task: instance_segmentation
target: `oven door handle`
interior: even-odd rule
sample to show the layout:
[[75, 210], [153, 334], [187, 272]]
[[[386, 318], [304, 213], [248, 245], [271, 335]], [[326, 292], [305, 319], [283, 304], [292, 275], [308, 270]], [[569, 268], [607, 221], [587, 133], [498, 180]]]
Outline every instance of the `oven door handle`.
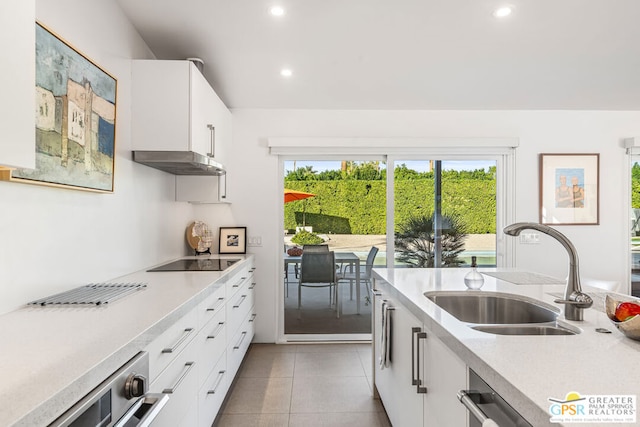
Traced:
[[143, 416], [139, 419], [137, 424], [134, 425], [137, 427], [148, 427], [155, 419], [159, 414], [169, 399], [169, 395], [158, 393], [150, 393], [138, 399], [127, 411], [122, 417], [122, 418], [115, 423], [113, 427], [122, 427], [129, 424], [128, 423], [142, 406], [147, 405], [149, 406]]

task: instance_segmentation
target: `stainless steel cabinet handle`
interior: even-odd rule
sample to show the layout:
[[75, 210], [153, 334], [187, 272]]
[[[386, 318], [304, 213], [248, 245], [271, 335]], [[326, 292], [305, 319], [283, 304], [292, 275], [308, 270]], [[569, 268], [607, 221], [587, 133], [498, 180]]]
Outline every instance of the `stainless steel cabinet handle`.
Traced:
[[171, 394], [175, 392], [180, 385], [181, 383], [195, 365], [195, 362], [191, 361], [185, 363], [185, 368], [186, 368], [182, 374], [178, 379], [174, 386], [170, 388], [164, 389], [162, 393], [167, 394]]
[[171, 347], [165, 348], [162, 351], [162, 353], [171, 353], [175, 351], [187, 338], [194, 330], [194, 328], [186, 328], [183, 333], [179, 340]]
[[241, 345], [247, 334], [247, 332], [245, 331], [243, 331], [240, 339], [237, 343], [233, 348], [235, 350], [239, 349]]
[[233, 306], [234, 309], [239, 308], [242, 303], [244, 302], [247, 297], [247, 295], [242, 295], [236, 304], [236, 305]]
[[418, 385], [418, 379], [416, 376], [416, 349], [415, 351], [416, 345], [416, 340], [417, 342], [416, 334], [421, 332], [421, 328], [414, 327], [411, 329], [412, 335], [412, 340], [411, 338], [412, 346], [411, 352], [412, 364], [411, 368], [412, 374], [412, 385]]
[[218, 334], [222, 329], [224, 326], [224, 322], [220, 322], [215, 330], [206, 337], [208, 339], [215, 339]]
[[223, 296], [217, 299], [217, 304], [214, 305], [216, 306], [211, 307], [206, 309], [206, 311], [214, 311], [221, 305], [224, 300]]
[[211, 152], [207, 154], [210, 157], [215, 157], [215, 126], [212, 124], [208, 124], [207, 127], [210, 131], [211, 135], [211, 144], [210, 142], [211, 148]]
[[247, 277], [241, 277], [239, 281], [231, 287], [239, 287], [242, 283]]
[[255, 314], [252, 314], [251, 318], [248, 322], [250, 323], [254, 321], [257, 316], [257, 314], [253, 313]]
[[227, 195], [227, 180], [226, 173], [225, 175], [218, 177], [222, 180], [223, 184], [223, 191], [221, 191], [220, 198], [221, 199], [226, 199]]
[[481, 397], [480, 393], [467, 390], [460, 390], [457, 395], [458, 399], [477, 420], [482, 424], [489, 419], [486, 415], [477, 405], [476, 400], [480, 403], [489, 403], [489, 401], [485, 402], [481, 402]]
[[417, 381], [416, 386], [416, 392], [419, 394], [423, 394], [427, 393], [427, 387], [420, 387], [423, 382], [420, 376], [420, 348], [419, 343], [420, 339], [426, 339], [427, 337], [426, 332], [421, 332], [419, 328], [412, 328], [414, 329], [418, 329], [415, 336], [416, 336], [416, 377]]
[[207, 394], [215, 394], [226, 372], [225, 370], [221, 370], [223, 371], [219, 371], [217, 379], [213, 387], [214, 388], [209, 390], [208, 389]]
[[252, 290], [255, 288], [255, 287], [257, 283], [256, 282], [252, 282], [250, 287], [247, 289]]

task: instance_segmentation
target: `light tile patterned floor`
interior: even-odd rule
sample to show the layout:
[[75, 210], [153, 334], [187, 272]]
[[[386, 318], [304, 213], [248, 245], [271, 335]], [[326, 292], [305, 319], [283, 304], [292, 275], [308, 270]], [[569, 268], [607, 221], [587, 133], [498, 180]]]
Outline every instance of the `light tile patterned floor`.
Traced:
[[252, 344], [235, 383], [216, 423], [217, 427], [391, 427], [379, 400], [373, 398], [371, 371], [371, 344], [300, 344], [294, 345]]

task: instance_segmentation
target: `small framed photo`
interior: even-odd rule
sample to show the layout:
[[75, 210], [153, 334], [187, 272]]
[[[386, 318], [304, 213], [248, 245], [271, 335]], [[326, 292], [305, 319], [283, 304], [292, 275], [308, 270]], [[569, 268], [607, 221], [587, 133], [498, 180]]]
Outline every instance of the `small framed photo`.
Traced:
[[219, 254], [246, 254], [246, 227], [220, 227], [219, 240]]
[[545, 153], [540, 155], [539, 162], [539, 200], [540, 204], [539, 219], [541, 224], [554, 225], [599, 225], [599, 154], [559, 154]]

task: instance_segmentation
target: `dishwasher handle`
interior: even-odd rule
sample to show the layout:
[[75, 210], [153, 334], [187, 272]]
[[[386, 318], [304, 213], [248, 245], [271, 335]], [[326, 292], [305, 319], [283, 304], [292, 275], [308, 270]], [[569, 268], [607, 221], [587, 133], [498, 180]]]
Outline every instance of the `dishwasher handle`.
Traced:
[[480, 422], [483, 427], [500, 427], [497, 423], [489, 418], [477, 404], [492, 403], [493, 399], [491, 395], [487, 393], [482, 393], [470, 390], [460, 390], [457, 395], [458, 399], [476, 419]]

